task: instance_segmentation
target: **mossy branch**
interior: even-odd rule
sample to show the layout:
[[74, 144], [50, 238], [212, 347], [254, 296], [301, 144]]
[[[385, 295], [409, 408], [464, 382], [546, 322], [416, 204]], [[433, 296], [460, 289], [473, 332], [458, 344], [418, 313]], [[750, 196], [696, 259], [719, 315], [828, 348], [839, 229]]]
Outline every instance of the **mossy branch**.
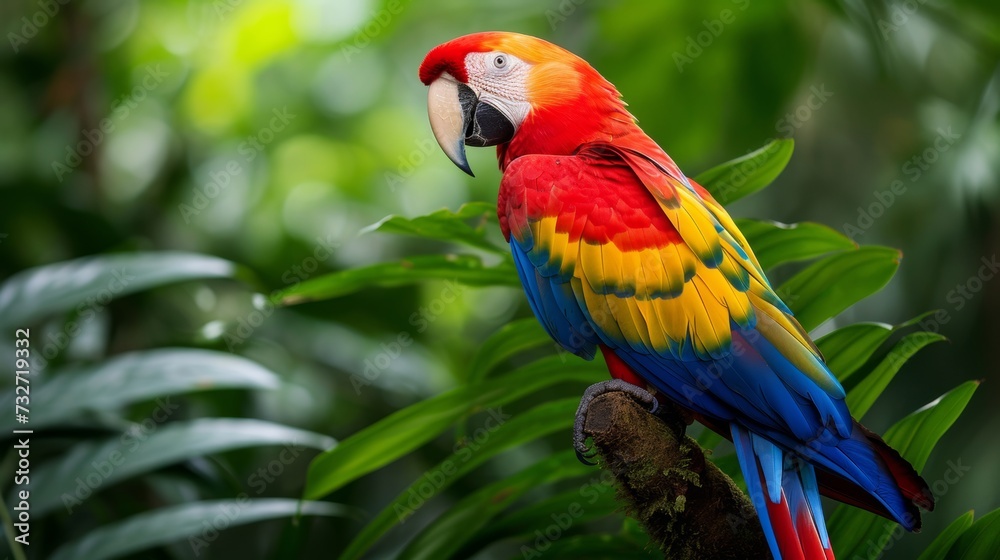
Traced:
[[655, 416], [625, 393], [610, 392], [594, 398], [587, 411], [584, 432], [592, 438], [596, 449], [603, 460], [601, 466], [614, 474], [619, 498], [626, 506], [627, 513], [640, 521], [652, 539], [670, 560], [770, 558], [770, 554], [751, 502], [732, 480], [707, 459], [698, 443], [684, 434], [687, 422], [681, 410], [669, 403], [663, 405]]

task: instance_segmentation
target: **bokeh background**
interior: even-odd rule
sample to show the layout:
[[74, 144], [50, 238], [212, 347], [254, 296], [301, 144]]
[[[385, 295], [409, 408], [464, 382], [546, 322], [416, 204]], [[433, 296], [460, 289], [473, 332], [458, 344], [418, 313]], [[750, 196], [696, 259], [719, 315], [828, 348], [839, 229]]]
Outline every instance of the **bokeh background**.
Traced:
[[[946, 311], [936, 325], [951, 343], [930, 346], [908, 365], [866, 420], [877, 431], [966, 379], [986, 379], [967, 411], [933, 454], [924, 474], [939, 479], [953, 461], [972, 467], [926, 518], [927, 534], [902, 538], [886, 557], [913, 558], [939, 529], [969, 508], [981, 513], [1000, 507], [1000, 451], [999, 280], [995, 279], [1000, 240], [1000, 5], [991, 0], [916, 1], [841, 0], [688, 2], [573, 0], [458, 1], [354, 0], [69, 0], [64, 3], [6, 0], [0, 6], [4, 44], [0, 45], [0, 279], [28, 268], [87, 255], [138, 250], [185, 250], [222, 257], [244, 265], [257, 280], [189, 282], [115, 300], [52, 363], [87, 361], [140, 348], [181, 345], [214, 348], [250, 357], [281, 375], [281, 389], [247, 395], [236, 391], [207, 392], [184, 398], [181, 416], [232, 415], [271, 420], [342, 438], [401, 408], [462, 381], [471, 355], [491, 331], [530, 312], [519, 289], [467, 287], [425, 323], [412, 318], [449, 288], [441, 283], [365, 290], [346, 298], [278, 310], [246, 339], [227, 338], [253, 310], [253, 297], [327, 272], [449, 248], [444, 244], [359, 231], [389, 214], [415, 216], [470, 201], [495, 201], [499, 177], [492, 150], [469, 150], [475, 180], [457, 171], [435, 145], [424, 116], [425, 91], [415, 71], [428, 49], [457, 35], [494, 28], [538, 35], [580, 54], [617, 85], [640, 123], [690, 175], [759, 147], [770, 137], [794, 137], [797, 149], [786, 172], [769, 188], [730, 207], [733, 216], [825, 223], [857, 240], [901, 248], [904, 264], [888, 287], [817, 331], [860, 320], [900, 323], [932, 308]], [[451, 447], [442, 440], [335, 494], [332, 499], [373, 513]], [[125, 490], [136, 498], [39, 523], [39, 552], [83, 534], [124, 510], [135, 511], [160, 503], [137, 481]], [[286, 529], [281, 521], [227, 530], [203, 557], [260, 556]], [[337, 552], [358, 529], [356, 520], [314, 520], [303, 553]], [[227, 452], [197, 467], [243, 480], [276, 452], [268, 449]], [[403, 332], [413, 339], [372, 384], [359, 389], [351, 379]], [[300, 492], [308, 460], [295, 461], [267, 492], [292, 496]], [[417, 520], [392, 534], [375, 552], [389, 557], [424, 521]], [[428, 509], [439, 511], [474, 486], [473, 480], [456, 485]], [[155, 551], [156, 557], [191, 557], [190, 550], [182, 546]], [[526, 447], [508, 458], [525, 464], [534, 450]]]

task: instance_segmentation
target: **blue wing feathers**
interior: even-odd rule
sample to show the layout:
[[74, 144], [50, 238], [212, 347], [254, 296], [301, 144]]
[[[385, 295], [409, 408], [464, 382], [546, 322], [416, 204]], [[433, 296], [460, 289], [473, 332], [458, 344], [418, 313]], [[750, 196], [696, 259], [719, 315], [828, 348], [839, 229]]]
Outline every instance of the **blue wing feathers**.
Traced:
[[818, 528], [822, 544], [826, 548], [830, 547], [829, 538], [821, 503], [819, 487], [813, 465], [806, 463], [800, 464], [799, 475], [804, 493], [810, 510]]
[[[551, 337], [567, 350], [588, 360], [595, 357], [597, 340], [583, 311], [572, 296], [570, 284], [542, 276], [537, 270], [522, 247], [512, 238], [510, 245], [517, 270], [533, 313]], [[591, 336], [586, 336], [585, 332], [590, 332]]]
[[753, 436], [753, 449], [761, 468], [768, 497], [772, 503], [780, 503], [783, 473], [784, 456], [781, 450], [765, 437]]

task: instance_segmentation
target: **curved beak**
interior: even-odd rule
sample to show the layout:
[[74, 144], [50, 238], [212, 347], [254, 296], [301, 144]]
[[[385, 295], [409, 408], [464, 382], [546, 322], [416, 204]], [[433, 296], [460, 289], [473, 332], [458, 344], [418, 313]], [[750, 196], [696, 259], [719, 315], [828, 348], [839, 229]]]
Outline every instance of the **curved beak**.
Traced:
[[466, 158], [465, 145], [481, 147], [496, 145], [510, 141], [515, 131], [515, 125], [498, 110], [487, 102], [482, 102], [472, 88], [456, 81], [448, 76], [442, 76], [430, 84], [428, 95], [428, 113], [432, 130], [441, 148], [454, 164], [471, 176], [474, 176]]

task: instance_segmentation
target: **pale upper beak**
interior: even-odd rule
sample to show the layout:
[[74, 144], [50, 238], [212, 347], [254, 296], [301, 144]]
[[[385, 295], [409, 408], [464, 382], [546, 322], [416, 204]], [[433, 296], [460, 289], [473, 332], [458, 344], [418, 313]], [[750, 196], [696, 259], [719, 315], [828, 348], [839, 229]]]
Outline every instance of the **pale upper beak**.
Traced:
[[472, 88], [457, 81], [446, 73], [430, 84], [428, 94], [428, 113], [432, 130], [441, 148], [454, 164], [471, 176], [474, 176], [466, 158], [465, 145], [481, 147], [498, 145], [510, 141], [515, 131], [515, 125], [502, 113], [487, 102], [483, 102]]

